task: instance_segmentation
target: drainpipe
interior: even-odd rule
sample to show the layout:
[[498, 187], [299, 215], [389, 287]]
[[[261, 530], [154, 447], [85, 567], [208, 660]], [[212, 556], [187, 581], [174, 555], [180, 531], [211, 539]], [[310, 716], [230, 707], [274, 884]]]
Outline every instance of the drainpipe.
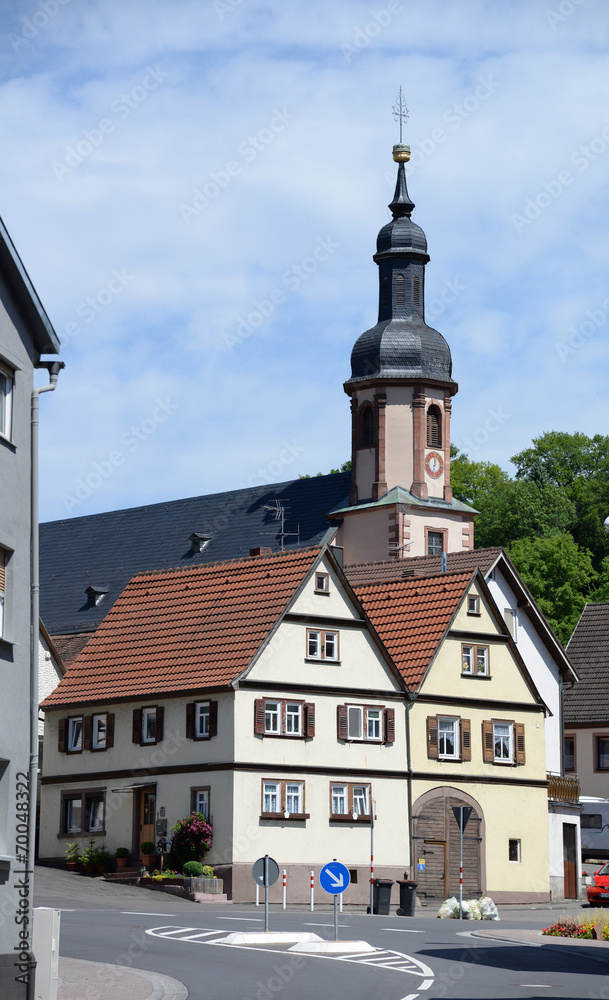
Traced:
[[53, 391], [56, 387], [59, 371], [65, 367], [65, 362], [38, 362], [36, 368], [45, 368], [49, 371], [50, 385], [33, 388], [31, 400], [31, 486], [30, 505], [31, 527], [31, 610], [30, 633], [30, 716], [29, 801], [27, 867], [30, 884], [30, 900], [33, 895], [33, 877], [35, 854], [38, 754], [38, 659], [39, 637], [39, 564], [38, 483], [39, 395], [44, 392]]
[[414, 697], [411, 695], [408, 699], [406, 705], [406, 735], [407, 757], [407, 796], [409, 850], [411, 874], [411, 880], [415, 881], [416, 868], [414, 862], [412, 804], [412, 781], [411, 748], [410, 711], [414, 703]]

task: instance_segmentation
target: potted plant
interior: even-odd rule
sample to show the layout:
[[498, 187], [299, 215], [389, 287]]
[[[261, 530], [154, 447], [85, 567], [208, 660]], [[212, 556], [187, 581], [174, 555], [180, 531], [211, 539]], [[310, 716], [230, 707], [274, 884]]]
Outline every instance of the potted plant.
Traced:
[[94, 838], [90, 838], [85, 849], [80, 858], [81, 864], [87, 873], [91, 874], [95, 871], [97, 849]]
[[104, 843], [96, 849], [94, 857], [94, 864], [99, 874], [105, 874], [111, 870], [113, 858], [111, 853]]
[[143, 864], [146, 868], [156, 864], [157, 856], [154, 843], [150, 841], [145, 841], [140, 844], [141, 859]]
[[117, 868], [126, 868], [129, 856], [129, 850], [124, 847], [118, 847], [115, 852], [115, 856]]
[[75, 872], [78, 869], [80, 861], [80, 845], [76, 842], [66, 844], [66, 861], [68, 869]]

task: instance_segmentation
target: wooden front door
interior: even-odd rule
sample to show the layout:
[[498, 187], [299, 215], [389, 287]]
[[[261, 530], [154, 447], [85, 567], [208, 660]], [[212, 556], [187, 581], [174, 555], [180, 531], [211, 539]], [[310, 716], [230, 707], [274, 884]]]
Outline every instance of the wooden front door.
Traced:
[[564, 870], [564, 895], [565, 899], [577, 899], [576, 854], [576, 826], [572, 824], [563, 823], [563, 848]]
[[152, 786], [148, 788], [142, 788], [139, 793], [139, 837], [138, 850], [142, 842], [150, 841], [156, 844], [155, 830], [156, 812], [156, 786]]
[[429, 841], [424, 841], [422, 849], [418, 847], [421, 852], [420, 859], [417, 855], [416, 861], [418, 866], [419, 860], [423, 860], [425, 865], [425, 872], [416, 870], [414, 878], [417, 882], [417, 893], [425, 894], [426, 898], [442, 900], [446, 898], [446, 881], [447, 877], [446, 860], [446, 843], [442, 841]]

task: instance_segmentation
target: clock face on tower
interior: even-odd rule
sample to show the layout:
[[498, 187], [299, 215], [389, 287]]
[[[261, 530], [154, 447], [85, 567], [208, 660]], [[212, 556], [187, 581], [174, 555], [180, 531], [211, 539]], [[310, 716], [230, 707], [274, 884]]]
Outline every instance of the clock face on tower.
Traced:
[[442, 475], [444, 464], [442, 456], [436, 451], [431, 451], [426, 455], [425, 464], [425, 468], [429, 476], [435, 479], [439, 478]]

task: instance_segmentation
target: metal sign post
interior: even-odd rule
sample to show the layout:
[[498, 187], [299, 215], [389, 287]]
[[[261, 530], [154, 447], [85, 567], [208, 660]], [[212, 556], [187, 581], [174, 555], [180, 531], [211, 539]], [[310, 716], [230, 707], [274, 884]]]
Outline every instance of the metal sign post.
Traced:
[[472, 812], [472, 807], [453, 806], [453, 812], [460, 829], [460, 865], [459, 888], [459, 919], [462, 920], [463, 884], [463, 833]]
[[257, 886], [262, 885], [265, 890], [265, 931], [269, 930], [268, 923], [269, 914], [268, 905], [268, 888], [276, 882], [279, 876], [279, 868], [275, 860], [266, 854], [264, 857], [258, 859], [253, 866], [252, 870], [252, 874]]
[[338, 942], [338, 897], [343, 893], [350, 883], [350, 875], [348, 869], [341, 863], [334, 860], [327, 864], [321, 869], [319, 877], [321, 888], [326, 892], [333, 895], [334, 899], [334, 940]]
[[373, 889], [374, 881], [374, 820], [375, 800], [372, 800], [371, 805], [371, 828], [370, 832], [371, 844], [370, 879], [370, 914], [373, 915], [374, 911], [373, 903], [374, 897]]

